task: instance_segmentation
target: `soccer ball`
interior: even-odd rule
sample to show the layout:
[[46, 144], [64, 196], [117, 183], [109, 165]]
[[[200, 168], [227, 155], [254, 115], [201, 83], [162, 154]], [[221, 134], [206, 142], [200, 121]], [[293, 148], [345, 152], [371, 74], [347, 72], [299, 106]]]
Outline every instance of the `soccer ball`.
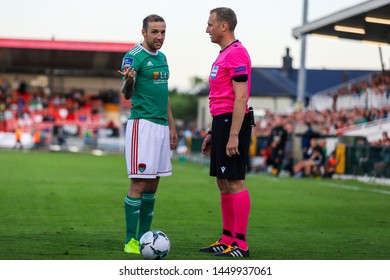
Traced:
[[154, 231], [149, 231], [142, 235], [140, 239], [140, 251], [143, 257], [146, 259], [156, 260], [165, 258], [168, 254], [170, 250], [170, 242], [166, 234], [159, 230], [152, 230]]

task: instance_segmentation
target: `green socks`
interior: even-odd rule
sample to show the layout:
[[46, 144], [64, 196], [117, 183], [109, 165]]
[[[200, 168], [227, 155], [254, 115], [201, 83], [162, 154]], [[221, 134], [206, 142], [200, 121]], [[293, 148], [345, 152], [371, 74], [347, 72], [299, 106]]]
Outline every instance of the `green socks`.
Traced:
[[126, 196], [124, 206], [125, 211], [126, 229], [126, 240], [125, 244], [127, 244], [131, 239], [132, 238], [136, 239], [136, 236], [139, 219], [140, 215], [141, 199], [139, 198], [133, 198]]
[[[144, 233], [150, 230], [154, 214], [155, 193], [143, 193], [141, 198], [133, 198], [126, 196], [124, 206], [125, 211], [126, 229], [126, 244], [133, 238], [137, 240], [141, 238]], [[138, 237], [137, 234], [137, 228], [138, 230]]]
[[139, 224], [138, 240], [141, 238], [144, 233], [150, 230], [154, 214], [155, 194], [156, 193], [143, 193], [141, 199], [140, 219]]

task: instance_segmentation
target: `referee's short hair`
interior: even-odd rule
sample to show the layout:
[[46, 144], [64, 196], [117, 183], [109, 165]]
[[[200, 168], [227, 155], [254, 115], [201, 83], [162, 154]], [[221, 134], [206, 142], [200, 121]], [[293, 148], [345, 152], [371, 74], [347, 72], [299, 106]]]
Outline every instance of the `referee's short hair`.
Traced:
[[230, 30], [233, 31], [234, 31], [237, 24], [237, 18], [235, 13], [231, 8], [223, 7], [217, 7], [219, 8], [215, 8], [210, 11], [210, 14], [215, 13], [217, 17], [216, 18], [218, 22], [226, 22], [228, 25]]

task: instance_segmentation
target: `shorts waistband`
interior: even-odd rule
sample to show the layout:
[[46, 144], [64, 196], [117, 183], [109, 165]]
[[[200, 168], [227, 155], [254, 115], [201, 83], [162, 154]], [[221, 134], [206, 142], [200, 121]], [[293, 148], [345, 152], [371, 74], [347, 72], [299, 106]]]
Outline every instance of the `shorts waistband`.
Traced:
[[[217, 119], [215, 120], [226, 118], [230, 118], [232, 117], [232, 113], [224, 113], [226, 114], [216, 115], [218, 116], [213, 116], [213, 119]], [[244, 121], [245, 120], [250, 118], [250, 114], [248, 113], [246, 113], [244, 117]]]

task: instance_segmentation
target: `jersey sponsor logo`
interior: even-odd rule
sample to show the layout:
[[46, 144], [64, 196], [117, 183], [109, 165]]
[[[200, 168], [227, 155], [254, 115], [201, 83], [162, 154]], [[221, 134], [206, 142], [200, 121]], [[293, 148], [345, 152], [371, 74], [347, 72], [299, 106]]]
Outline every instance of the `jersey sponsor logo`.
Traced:
[[123, 67], [128, 67], [132, 66], [133, 62], [134, 62], [134, 58], [130, 57], [127, 57], [123, 59]]
[[217, 76], [217, 71], [218, 73], [219, 66], [213, 66], [210, 74], [210, 78], [213, 79]]
[[167, 81], [169, 78], [169, 72], [155, 71], [154, 73], [153, 71], [153, 75], [154, 83], [156, 84], [167, 83]]
[[247, 70], [246, 66], [240, 66], [234, 69], [235, 74], [236, 73], [242, 72], [246, 72]]
[[145, 171], [146, 169], [146, 164], [142, 163], [138, 164], [138, 169], [141, 173]]

